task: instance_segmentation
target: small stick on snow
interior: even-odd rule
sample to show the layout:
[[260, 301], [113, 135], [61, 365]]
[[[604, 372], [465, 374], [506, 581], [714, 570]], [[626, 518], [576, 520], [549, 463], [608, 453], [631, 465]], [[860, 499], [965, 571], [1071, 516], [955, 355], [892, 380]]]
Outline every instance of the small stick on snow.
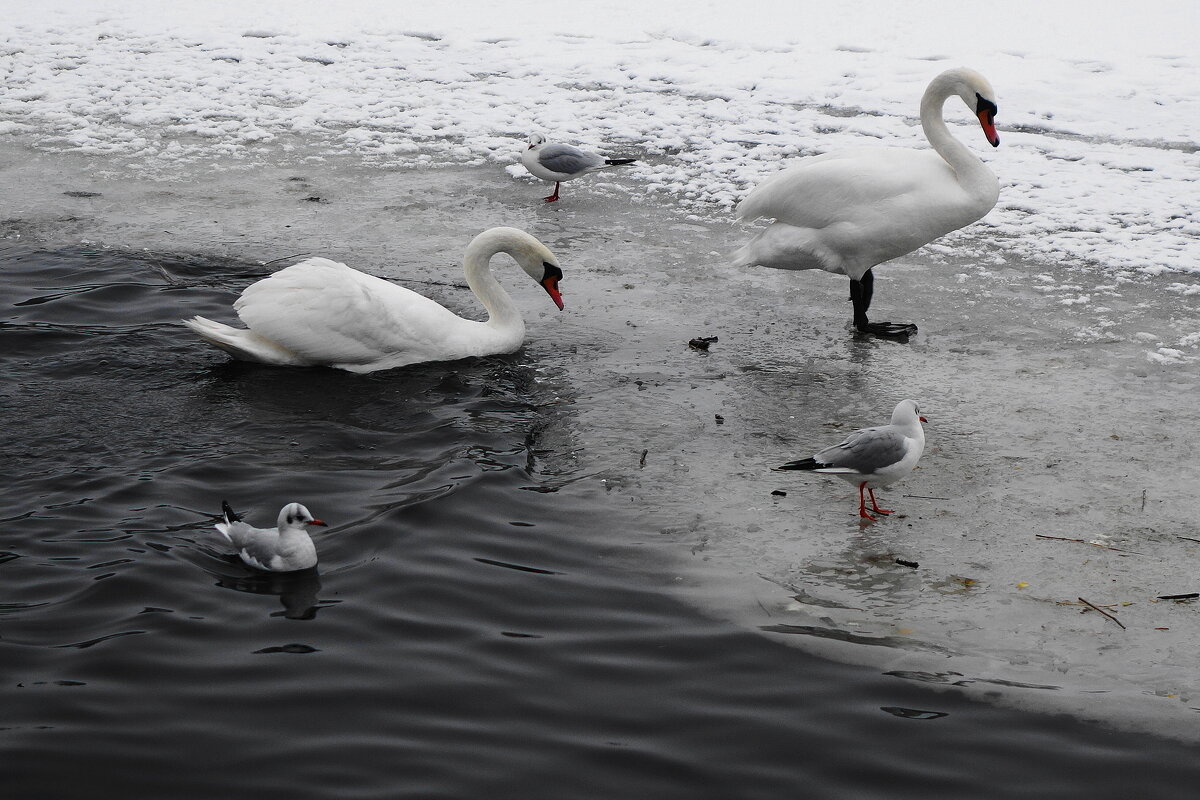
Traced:
[[1077, 598], [1083, 603], [1114, 622], [1125, 631], [1126, 626], [1115, 617], [1094, 604], [1081, 597]]
[[1076, 538], [1059, 537], [1039, 534], [1035, 534], [1036, 538], [1087, 544], [1088, 545], [1123, 553], [1142, 554], [1135, 551], [1130, 551]]

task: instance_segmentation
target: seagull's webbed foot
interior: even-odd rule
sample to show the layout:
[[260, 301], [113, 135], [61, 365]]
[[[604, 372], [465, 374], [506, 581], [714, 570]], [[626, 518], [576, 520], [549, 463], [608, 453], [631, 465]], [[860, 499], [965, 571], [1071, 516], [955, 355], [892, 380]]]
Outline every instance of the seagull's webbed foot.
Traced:
[[894, 513], [894, 510], [885, 509], [878, 506], [874, 493], [872, 488], [868, 487], [867, 492], [869, 496], [871, 504], [871, 510], [877, 513], [886, 514]]
[[[866, 497], [865, 492], [868, 488], [866, 482], [861, 482], [858, 487], [860, 496], [859, 512], [860, 518], [871, 521], [875, 521], [875, 517], [868, 513], [866, 506]], [[872, 505], [876, 505], [874, 499], [873, 492], [871, 495]]]
[[544, 201], [548, 203], [558, 201], [560, 198], [556, 195], [552, 195], [543, 198]]
[[911, 323], [875, 322], [856, 323], [856, 328], [860, 333], [889, 338], [906, 338], [917, 333], [918, 327]]

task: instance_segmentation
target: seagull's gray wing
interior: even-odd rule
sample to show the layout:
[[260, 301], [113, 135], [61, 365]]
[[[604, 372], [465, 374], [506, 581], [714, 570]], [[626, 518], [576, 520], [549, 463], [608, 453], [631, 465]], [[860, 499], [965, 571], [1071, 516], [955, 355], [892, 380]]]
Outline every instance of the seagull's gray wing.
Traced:
[[238, 521], [217, 526], [218, 528], [238, 551], [244, 561], [262, 569], [270, 569], [269, 565], [277, 555], [275, 545], [278, 538], [278, 531], [271, 529], [263, 529], [255, 528], [243, 522]]
[[562, 144], [551, 144], [543, 147], [538, 154], [538, 163], [543, 167], [549, 170], [565, 174], [575, 174], [604, 164], [604, 159], [597, 155], [583, 151], [570, 145]]
[[907, 452], [907, 437], [892, 425], [858, 430], [841, 443], [818, 452], [813, 458], [818, 463], [855, 471], [864, 474], [870, 474], [901, 461]]

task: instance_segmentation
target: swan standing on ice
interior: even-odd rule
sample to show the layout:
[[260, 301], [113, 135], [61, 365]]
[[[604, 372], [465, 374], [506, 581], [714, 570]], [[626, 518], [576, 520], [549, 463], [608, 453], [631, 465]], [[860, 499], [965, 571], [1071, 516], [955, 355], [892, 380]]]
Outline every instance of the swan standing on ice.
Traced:
[[467, 248], [464, 263], [465, 280], [489, 314], [487, 322], [468, 321], [420, 294], [328, 259], [311, 258], [284, 269], [248, 287], [233, 306], [249, 330], [235, 328], [197, 316], [183, 323], [210, 343], [239, 359], [274, 365], [329, 366], [361, 374], [416, 363], [513, 352], [524, 342], [525, 326], [518, 308], [490, 271], [489, 261], [496, 253], [507, 253], [545, 290], [560, 310], [564, 306], [557, 286], [563, 274], [553, 253], [534, 237], [516, 228], [496, 227], [477, 235]]
[[251, 567], [272, 572], [289, 572], [312, 568], [318, 563], [315, 547], [307, 531], [308, 525], [326, 526], [325, 522], [314, 518], [305, 506], [298, 503], [289, 503], [280, 511], [277, 521], [277, 528], [255, 528], [242, 521], [227, 502], [222, 502], [223, 521], [214, 526], [236, 549], [242, 561]]
[[633, 163], [637, 159], [627, 158], [608, 159], [596, 154], [584, 151], [570, 145], [562, 144], [547, 144], [545, 138], [539, 134], [532, 134], [528, 140], [528, 147], [520, 156], [521, 163], [534, 176], [544, 180], [556, 182], [553, 194], [542, 199], [548, 202], [559, 201], [559, 189], [561, 183], [601, 169]]
[[944, 101], [955, 94], [975, 113], [991, 146], [1000, 144], [994, 125], [997, 108], [993, 88], [983, 76], [971, 69], [959, 68], [941, 73], [930, 82], [921, 100], [920, 115], [923, 131], [934, 151], [887, 147], [828, 153], [808, 158], [765, 181], [740, 202], [736, 212], [739, 219], [773, 218], [774, 222], [734, 255], [735, 267], [758, 265], [793, 270], [817, 269], [850, 276], [855, 328], [864, 333], [902, 337], [917, 332], [912, 323], [869, 322], [867, 315], [873, 292], [873, 267], [912, 251], [945, 234], [978, 220], [994, 207], [1000, 193], [997, 177], [965, 146], [951, 135], [942, 116]]
[[889, 425], [862, 429], [851, 434], [841, 443], [821, 450], [812, 457], [789, 462], [775, 469], [782, 470], [800, 470], [831, 474], [857, 485], [860, 496], [859, 513], [862, 518], [875, 519], [866, 509], [864, 490], [869, 493], [872, 512], [888, 514], [893, 512], [878, 506], [873, 492], [874, 488], [887, 486], [901, 479], [915, 467], [923, 452], [925, 440], [922, 424], [927, 421], [919, 412], [918, 403], [906, 398], [895, 407]]

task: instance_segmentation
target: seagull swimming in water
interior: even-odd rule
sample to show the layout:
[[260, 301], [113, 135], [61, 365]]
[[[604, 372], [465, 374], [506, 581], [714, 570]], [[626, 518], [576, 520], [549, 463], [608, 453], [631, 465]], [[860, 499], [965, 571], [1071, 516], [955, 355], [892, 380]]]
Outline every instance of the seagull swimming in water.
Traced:
[[832, 474], [858, 486], [860, 498], [859, 515], [865, 519], [876, 519], [866, 508], [864, 490], [870, 497], [872, 512], [889, 515], [893, 511], [879, 507], [873, 492], [874, 488], [887, 486], [901, 479], [915, 467], [923, 452], [925, 440], [922, 424], [928, 421], [920, 414], [918, 404], [910, 399], [904, 399], [895, 407], [889, 425], [860, 429], [850, 434], [843, 442], [820, 451], [811, 457], [789, 462], [780, 466], [777, 470], [798, 470]]
[[227, 502], [222, 501], [223, 521], [214, 526], [237, 550], [242, 561], [251, 567], [272, 572], [289, 572], [308, 569], [318, 564], [315, 547], [307, 531], [309, 525], [326, 526], [325, 522], [314, 518], [305, 506], [298, 503], [288, 503], [279, 513], [276, 529], [264, 528], [255, 528], [242, 521]]
[[534, 176], [547, 181], [555, 181], [555, 186], [553, 194], [544, 198], [547, 203], [559, 200], [560, 183], [601, 169], [633, 163], [637, 159], [627, 158], [608, 159], [594, 153], [584, 151], [570, 145], [547, 143], [545, 137], [539, 134], [533, 134], [528, 139], [528, 147], [520, 156], [521, 163]]

